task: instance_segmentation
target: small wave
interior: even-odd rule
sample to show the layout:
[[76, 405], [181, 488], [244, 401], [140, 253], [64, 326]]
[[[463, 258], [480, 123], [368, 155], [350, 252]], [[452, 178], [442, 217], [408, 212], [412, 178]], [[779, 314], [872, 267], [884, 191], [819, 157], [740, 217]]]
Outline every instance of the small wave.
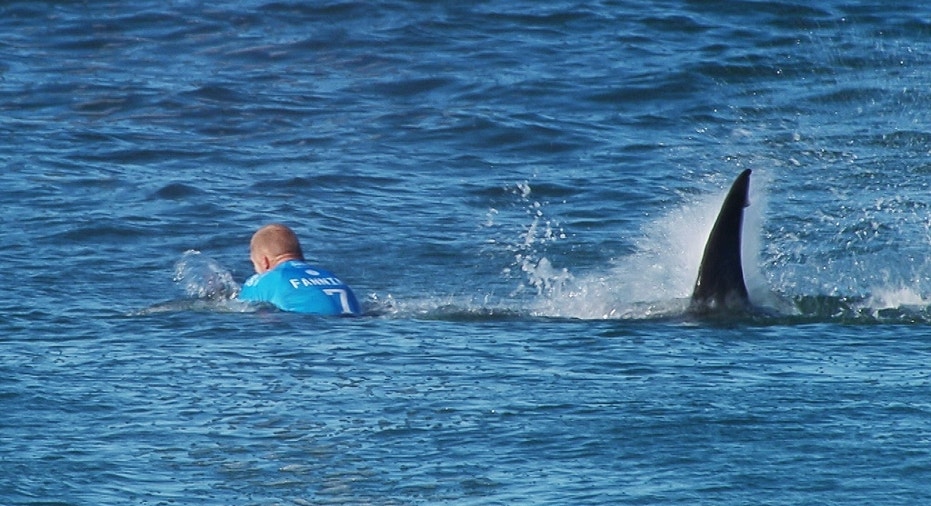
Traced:
[[394, 319], [403, 319], [410, 318], [428, 320], [463, 322], [501, 321], [526, 319], [533, 317], [530, 311], [520, 308], [518, 304], [492, 300], [489, 296], [467, 297], [441, 296], [398, 300], [390, 294], [384, 296], [372, 293], [363, 302], [366, 316]]
[[203, 194], [204, 192], [198, 188], [187, 184], [174, 182], [175, 183], [169, 183], [153, 193], [152, 197], [156, 199], [167, 200], [181, 200]]

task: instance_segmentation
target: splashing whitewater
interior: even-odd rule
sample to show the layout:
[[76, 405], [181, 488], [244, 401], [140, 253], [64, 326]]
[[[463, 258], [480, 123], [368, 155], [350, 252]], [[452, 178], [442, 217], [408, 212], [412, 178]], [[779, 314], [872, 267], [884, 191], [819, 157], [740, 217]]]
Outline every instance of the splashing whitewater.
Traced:
[[187, 250], [175, 265], [173, 280], [181, 286], [188, 297], [199, 299], [219, 300], [228, 299], [234, 299], [240, 291], [240, 285], [236, 283], [231, 273], [213, 259], [196, 250]]

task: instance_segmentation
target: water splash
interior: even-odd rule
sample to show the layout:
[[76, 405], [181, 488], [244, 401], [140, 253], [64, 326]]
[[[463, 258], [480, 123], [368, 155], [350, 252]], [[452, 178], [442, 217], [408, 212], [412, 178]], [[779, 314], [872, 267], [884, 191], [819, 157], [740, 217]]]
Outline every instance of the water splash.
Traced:
[[[720, 189], [700, 194], [682, 194], [681, 204], [646, 222], [632, 241], [635, 251], [603, 265], [559, 265], [572, 258], [561, 255], [567, 235], [557, 220], [549, 216], [548, 202], [538, 198], [528, 181], [502, 188], [514, 201], [489, 209], [481, 226], [493, 234], [487, 242], [511, 260], [502, 270], [501, 281], [518, 283], [504, 298], [492, 293], [464, 294], [398, 301], [391, 298], [372, 302], [378, 315], [448, 319], [485, 319], [527, 317], [594, 319], [680, 319], [685, 316], [704, 248], [730, 179], [714, 178]], [[864, 203], [848, 197], [842, 200], [850, 212], [836, 218], [844, 223], [833, 224], [822, 215], [820, 220], [798, 215], [800, 206], [769, 207], [772, 173], [757, 169], [750, 188], [750, 206], [745, 210], [742, 253], [745, 280], [752, 302], [763, 310], [755, 322], [786, 324], [829, 321], [860, 322], [931, 322], [930, 262], [917, 254], [931, 242], [931, 222], [925, 215], [928, 207], [898, 196]], [[902, 227], [916, 233], [904, 259], [890, 252], [903, 252], [900, 234], [892, 233]], [[775, 194], [785, 199], [785, 191]]]
[[131, 312], [130, 315], [137, 316], [165, 313], [188, 312], [251, 312], [257, 310], [259, 306], [235, 299], [240, 292], [240, 286], [233, 278], [232, 274], [213, 259], [196, 250], [187, 250], [175, 264], [173, 279], [184, 291], [185, 298], [161, 302], [140, 310]]
[[[566, 239], [566, 235], [559, 222], [546, 216], [545, 209], [547, 202], [535, 199], [532, 188], [529, 181], [523, 181], [503, 190], [517, 197], [517, 206], [531, 219], [528, 224], [522, 226], [518, 234], [491, 241], [497, 245], [503, 245], [505, 250], [512, 254], [513, 262], [501, 271], [505, 277], [519, 276], [519, 283], [511, 293], [511, 297], [517, 297], [529, 291], [538, 296], [558, 288], [562, 284], [572, 278], [567, 268], [557, 269], [545, 255], [547, 248], [555, 242]], [[496, 209], [492, 208], [487, 212], [485, 228], [496, 226], [495, 219], [501, 213]]]
[[[526, 270], [531, 284], [540, 287], [540, 294], [531, 311], [536, 315], [589, 319], [647, 319], [680, 316], [686, 311], [706, 242], [727, 189], [693, 197], [684, 204], [649, 222], [642, 228], [640, 237], [635, 240], [635, 252], [616, 260], [604, 268], [584, 276], [574, 276], [566, 269], [555, 269], [546, 262]], [[771, 292], [759, 268], [759, 231], [766, 202], [764, 190], [766, 178], [759, 178], [752, 187], [750, 196], [753, 206], [746, 211], [743, 250], [746, 281], [752, 297], [760, 298], [760, 294]]]
[[911, 287], [899, 286], [901, 287], [881, 287], [875, 290], [871, 296], [866, 300], [864, 306], [870, 308], [874, 311], [907, 307], [918, 308], [925, 308], [931, 306], [931, 299]]
[[234, 299], [240, 291], [240, 285], [236, 283], [231, 273], [213, 259], [202, 254], [196, 250], [187, 250], [175, 265], [173, 280], [181, 286], [187, 296], [195, 299], [224, 300]]

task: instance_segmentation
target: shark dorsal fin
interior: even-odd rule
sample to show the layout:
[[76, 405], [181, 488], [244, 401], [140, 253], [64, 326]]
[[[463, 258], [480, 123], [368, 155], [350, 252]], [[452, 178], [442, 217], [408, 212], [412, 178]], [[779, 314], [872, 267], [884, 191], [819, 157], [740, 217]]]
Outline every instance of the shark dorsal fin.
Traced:
[[690, 310], [694, 312], [703, 312], [732, 309], [743, 309], [749, 307], [749, 298], [743, 275], [741, 252], [742, 230], [744, 210], [749, 204], [748, 195], [751, 170], [747, 168], [736, 178], [724, 200], [705, 247], [697, 278], [691, 298]]

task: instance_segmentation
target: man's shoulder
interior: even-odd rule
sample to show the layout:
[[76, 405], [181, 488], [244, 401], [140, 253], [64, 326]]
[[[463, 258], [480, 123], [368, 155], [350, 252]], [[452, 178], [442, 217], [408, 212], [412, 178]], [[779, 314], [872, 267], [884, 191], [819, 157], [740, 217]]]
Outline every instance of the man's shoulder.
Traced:
[[282, 264], [281, 274], [287, 273], [292, 274], [296, 273], [306, 277], [333, 277], [333, 274], [329, 271], [323, 268], [311, 264], [302, 260], [292, 260]]
[[245, 287], [252, 287], [256, 285], [259, 281], [261, 277], [259, 274], [254, 274], [249, 277], [246, 280], [243, 285]]
[[263, 301], [267, 301], [270, 292], [274, 291], [274, 285], [278, 283], [269, 277], [270, 271], [262, 274], [254, 274], [245, 281], [238, 297], [243, 300]]

